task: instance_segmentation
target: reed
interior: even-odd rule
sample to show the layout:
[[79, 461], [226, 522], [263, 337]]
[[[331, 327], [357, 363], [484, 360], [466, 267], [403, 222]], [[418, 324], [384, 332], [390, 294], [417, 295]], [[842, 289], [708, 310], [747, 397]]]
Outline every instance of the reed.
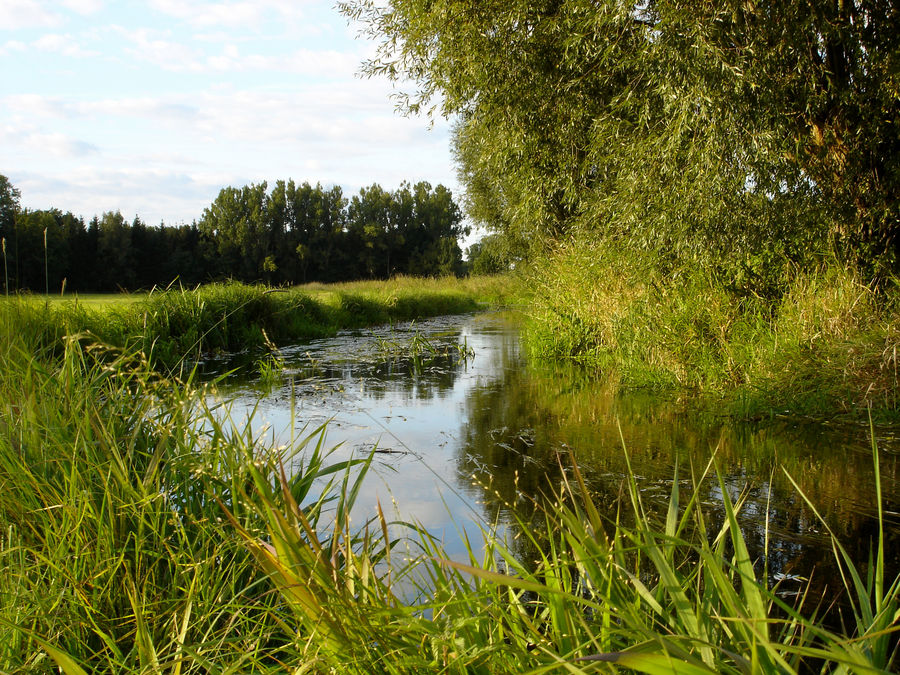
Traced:
[[390, 281], [280, 289], [234, 283], [209, 285], [190, 290], [179, 288], [151, 292], [147, 297], [99, 304], [79, 302], [77, 298], [64, 302], [38, 302], [30, 296], [18, 296], [0, 306], [0, 313], [8, 318], [5, 324], [27, 332], [33, 345], [58, 350], [64, 335], [89, 334], [93, 339], [123, 349], [143, 352], [154, 366], [179, 370], [204, 353], [223, 351], [264, 350], [268, 341], [279, 344], [306, 338], [334, 335], [338, 329], [355, 328], [441, 315], [475, 311], [504, 296], [514, 283], [498, 278], [465, 282], [454, 279], [430, 280], [400, 278]]
[[718, 412], [753, 418], [778, 413], [850, 418], [864, 421], [870, 408], [878, 421], [896, 421], [900, 413], [896, 355], [900, 337], [896, 279], [886, 281], [877, 289], [852, 268], [833, 260], [824, 260], [819, 267], [803, 269], [787, 268], [768, 298], [744, 292], [730, 279], [717, 276], [713, 269], [685, 264], [671, 265], [653, 253], [626, 250], [609, 243], [581, 244], [562, 249], [532, 272], [534, 299], [524, 331], [528, 350], [537, 358], [568, 359], [616, 377], [623, 386], [696, 393]]
[[[558, 493], [538, 506], [539, 520], [518, 523], [518, 536], [528, 539], [537, 559], [524, 561], [492, 528], [484, 527], [480, 540], [470, 542], [468, 561], [450, 560], [430, 533], [407, 524], [407, 538], [399, 537], [381, 509], [355, 539], [339, 510], [324, 544], [297, 504], [284, 494], [285, 510], [273, 507], [276, 488], [257, 480], [268, 525], [268, 541], [243, 533], [258, 562], [275, 582], [291, 612], [307, 667], [318, 672], [576, 673], [620, 671], [650, 673], [890, 673], [896, 666], [900, 608], [900, 580], [887, 580], [882, 556], [857, 567], [836, 539], [835, 552], [847, 576], [844, 591], [851, 599], [844, 632], [826, 627], [815, 601], [801, 593], [793, 605], [783, 600], [778, 583], [770, 584], [764, 561], [751, 560], [737, 517], [744, 497], [733, 500], [713, 464], [691, 477], [693, 488], [683, 496], [676, 473], [667, 512], [661, 521], [645, 508], [633, 473], [627, 476], [618, 510], [602, 514], [593, 501], [576, 463]], [[715, 528], [701, 505], [710, 480], [720, 489], [724, 518]], [[345, 482], [341, 493], [350, 501], [354, 490]]]
[[54, 662], [68, 672], [209, 672], [225, 664], [236, 670], [259, 671], [274, 667], [290, 650], [295, 636], [285, 628], [270, 581], [225, 517], [224, 507], [245, 532], [264, 533], [265, 524], [246, 489], [258, 475], [277, 483], [283, 463], [296, 462], [290, 486], [298, 500], [319, 480], [327, 495], [328, 478], [348, 465], [329, 466], [318, 434], [299, 439], [288, 448], [277, 449], [251, 434], [245, 420], [231, 420], [226, 408], [212, 406], [207, 392], [188, 379], [181, 381], [155, 373], [140, 354], [84, 344], [78, 339], [68, 338], [59, 353], [32, 349], [23, 339], [0, 340], [4, 367], [0, 373], [0, 668], [5, 672], [48, 672]]

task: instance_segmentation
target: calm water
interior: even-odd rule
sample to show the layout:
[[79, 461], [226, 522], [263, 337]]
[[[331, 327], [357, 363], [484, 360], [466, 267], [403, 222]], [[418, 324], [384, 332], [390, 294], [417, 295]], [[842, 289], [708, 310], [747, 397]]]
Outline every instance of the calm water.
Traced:
[[[774, 420], [746, 425], [691, 413], [691, 402], [622, 391], [593, 374], [577, 368], [528, 365], [521, 354], [515, 322], [500, 314], [482, 314], [346, 333], [284, 349], [285, 381], [268, 391], [246, 374], [232, 376], [219, 387], [220, 396], [236, 399], [232, 415], [239, 420], [254, 407], [256, 428], [278, 444], [291, 444], [327, 421], [326, 446], [338, 445], [334, 459], [376, 451], [374, 467], [358, 499], [357, 520], [374, 515], [376, 500], [400, 519], [417, 521], [444, 542], [452, 556], [465, 553], [459, 533], [486, 521], [516, 531], [512, 509], [526, 522], [532, 517], [524, 494], [537, 495], [554, 490], [575, 457], [596, 494], [596, 503], [612, 517], [626, 471], [626, 448], [646, 504], [665, 512], [677, 464], [683, 495], [689, 493], [691, 470], [702, 471], [714, 454], [732, 499], [745, 498], [740, 517], [752, 554], [760, 559], [768, 532], [770, 573], [811, 577], [814, 588], [823, 593], [837, 584], [827, 532], [788, 480], [789, 472], [858, 561], [866, 561], [877, 533], [872, 453], [868, 429]], [[878, 432], [883, 494], [888, 523], [888, 559], [895, 574], [900, 566], [900, 442], [887, 432]], [[705, 508], [715, 525], [721, 517], [721, 489], [713, 473], [702, 489]], [[397, 348], [424, 338], [439, 352], [420, 359], [399, 355]], [[205, 364], [211, 370], [229, 368], [239, 361]]]

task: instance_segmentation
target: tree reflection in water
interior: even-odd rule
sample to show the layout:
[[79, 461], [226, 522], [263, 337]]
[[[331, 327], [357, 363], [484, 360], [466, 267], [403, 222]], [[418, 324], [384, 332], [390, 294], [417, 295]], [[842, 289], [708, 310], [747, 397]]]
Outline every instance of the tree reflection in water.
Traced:
[[[593, 503], [613, 521], [618, 515], [627, 471], [626, 451], [646, 506], [664, 519], [671, 492], [675, 464], [679, 469], [682, 504], [692, 493], [691, 473], [701, 474], [713, 456], [732, 500], [745, 498], [739, 519], [749, 548], [761, 571], [767, 561], [772, 581], [783, 580], [787, 592], [794, 577], [811, 577], [814, 597], [841, 586], [826, 531], [785, 475], [786, 470], [796, 481], [857, 561], [867, 561], [877, 536], [873, 463], [868, 430], [857, 428], [836, 429], [825, 425], [775, 419], [762, 424], [733, 422], [691, 411], [691, 402], [649, 392], [622, 391], [611, 381], [572, 365], [535, 365], [511, 354], [512, 362], [502, 369], [502, 377], [473, 389], [468, 395], [465, 440], [458, 457], [459, 473], [482, 487], [480, 498], [488, 520], [503, 522], [519, 535], [522, 523], [535, 533], [546, 525], [537, 504], [555, 494], [574, 461], [587, 479]], [[900, 516], [898, 506], [900, 462], [891, 438], [881, 438], [881, 472], [888, 520], [886, 559], [894, 561], [890, 573], [900, 572]], [[721, 490], [714, 471], [700, 489], [711, 533], [723, 523]], [[527, 550], [527, 537], [517, 536], [518, 553], [523, 560], [535, 559], [537, 552]]]

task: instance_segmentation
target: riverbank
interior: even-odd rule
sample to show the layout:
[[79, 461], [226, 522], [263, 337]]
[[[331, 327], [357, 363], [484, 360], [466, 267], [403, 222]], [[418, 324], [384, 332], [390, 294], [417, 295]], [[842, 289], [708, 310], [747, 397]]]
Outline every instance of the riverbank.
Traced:
[[[673, 477], [667, 517], [644, 509], [641, 490], [630, 471], [624, 478], [620, 501], [601, 513], [575, 465], [569, 464], [556, 501], [535, 499], [533, 517], [517, 525], [534, 556], [520, 560], [521, 543], [504, 541], [489, 525], [471, 537], [468, 558], [453, 560], [427, 530], [390, 521], [379, 508], [351, 524], [348, 517], [365, 474], [367, 457], [354, 465], [332, 460], [315, 429], [281, 448], [250, 431], [254, 425], [209, 409], [203, 387], [154, 370], [139, 351], [123, 351], [76, 339], [52, 343], [30, 314], [2, 314], [0, 391], [0, 670], [15, 672], [181, 672], [495, 673], [500, 672], [596, 672], [616, 665], [640, 672], [743, 673], [756, 667], [760, 672], [889, 672], [896, 666], [894, 617], [900, 606], [900, 583], [886, 576], [880, 527], [870, 561], [855, 561], [835, 544], [853, 604], [839, 630], [791, 599], [749, 557], [730, 491], [712, 467], [698, 467], [688, 482]], [[714, 519], [701, 508], [711, 490], [722, 497], [723, 512]]]
[[870, 411], [877, 422], [900, 422], [900, 382], [896, 354], [900, 345], [900, 294], [893, 278], [877, 289], [852, 268], [831, 262], [803, 271], [787, 268], [780, 273], [781, 285], [768, 297], [742, 292], [733, 281], [682, 264], [668, 269], [654, 256], [625, 253], [611, 246], [582, 244], [564, 249], [537, 265], [530, 278], [534, 296], [524, 335], [525, 343], [534, 357], [571, 360], [618, 380], [621, 385], [696, 394], [699, 403], [721, 414], [752, 419], [776, 414], [866, 420]]
[[203, 353], [260, 349], [301, 339], [334, 335], [339, 330], [442, 315], [469, 312], [488, 306], [499, 306], [517, 301], [520, 286], [510, 277], [419, 279], [400, 277], [388, 281], [306, 286], [281, 289], [235, 283], [206, 285], [193, 290], [176, 289], [118, 296], [92, 296], [84, 302], [75, 297], [21, 296], [0, 300], [1, 325], [26, 334], [26, 341], [38, 348], [60, 349], [65, 336], [81, 335], [86, 343], [96, 341], [113, 347], [142, 352], [151, 364], [172, 368]]

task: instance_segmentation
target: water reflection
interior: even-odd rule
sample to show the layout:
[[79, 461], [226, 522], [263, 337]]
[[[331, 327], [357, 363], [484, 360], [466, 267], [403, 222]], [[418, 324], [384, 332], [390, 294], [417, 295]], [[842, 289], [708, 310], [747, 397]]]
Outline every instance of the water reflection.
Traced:
[[[328, 424], [328, 445], [340, 443], [339, 458], [379, 448], [375, 472], [360, 496], [360, 512], [369, 516], [379, 500], [384, 506], [394, 501], [397, 518], [418, 521], [446, 542], [452, 555], [465, 554], [459, 530], [476, 521], [500, 523], [514, 532], [537, 516], [531, 496], [553, 493], [576, 460], [589, 483], [596, 505], [614, 518], [627, 470], [626, 451], [646, 506], [665, 514], [677, 464], [682, 500], [692, 490], [691, 474], [700, 474], [714, 457], [731, 499], [744, 499], [739, 518], [753, 556], [768, 564], [773, 579], [791, 575], [811, 576], [820, 593], [837, 583], [827, 533], [788, 479], [789, 473], [819, 510], [856, 560], [865, 561], [877, 536], [874, 509], [874, 474], [868, 430], [776, 420], [742, 425], [693, 412], [690, 400], [666, 399], [648, 392], [623, 392], [593, 373], [573, 367], [528, 365], [521, 355], [514, 322], [500, 315], [478, 315], [349, 333], [284, 349], [286, 381], [262, 399], [253, 382], [236, 375], [222, 385], [225, 396], [238, 395], [238, 406], [258, 409], [257, 421], [271, 424], [275, 442], [293, 443], [301, 423]], [[900, 465], [895, 438], [879, 437], [885, 509], [889, 512], [887, 557], [896, 573], [900, 547]], [[722, 490], [714, 472], [702, 486], [702, 503], [714, 529], [721, 523]], [[385, 350], [385, 341], [405, 344], [422, 334], [441, 349], [426, 362], [400, 350]], [[464, 358], [458, 344], [474, 350], [475, 358]], [[768, 561], [762, 558], [768, 539]], [[534, 554], [522, 548], [523, 559]]]
[[[811, 576], [818, 593], [839, 583], [826, 530], [790, 481], [794, 479], [857, 561], [866, 561], [878, 534], [873, 516], [875, 475], [868, 429], [832, 427], [776, 419], [754, 424], [735, 423], [691, 411], [691, 401], [667, 399], [644, 392], [626, 392], [578, 367], [529, 365], [515, 355], [497, 380], [474, 388], [467, 397], [466, 436], [458, 458], [459, 472], [490, 488], [481, 491], [487, 518], [541, 523], [533, 502], [521, 496], [552, 493], [576, 460], [587, 481], [599, 510], [613, 520], [617, 515], [629, 461], [646, 507], [665, 517], [677, 465], [682, 505], [692, 493], [693, 480], [712, 462], [713, 470], [701, 488], [701, 501], [713, 532], [723, 523], [722, 493], [715, 466], [732, 501], [744, 500], [739, 519], [752, 556], [768, 568], [773, 580], [795, 575]], [[887, 558], [896, 574], [900, 552], [900, 532], [897, 443], [890, 436], [879, 439], [885, 507], [889, 513]], [[522, 549], [519, 554], [526, 559], [535, 553]]]

